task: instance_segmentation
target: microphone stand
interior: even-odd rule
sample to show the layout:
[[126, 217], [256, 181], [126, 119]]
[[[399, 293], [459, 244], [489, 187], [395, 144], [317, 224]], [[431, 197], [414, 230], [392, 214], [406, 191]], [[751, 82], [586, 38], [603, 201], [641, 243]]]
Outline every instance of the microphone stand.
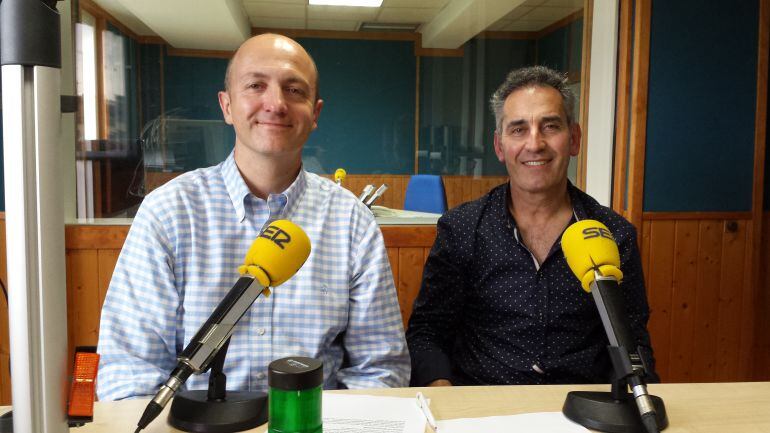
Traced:
[[[628, 334], [628, 329], [623, 326], [622, 313], [618, 306], [622, 305], [621, 293], [614, 278], [598, 276], [591, 284], [591, 292], [595, 300], [610, 343], [607, 348], [613, 368], [610, 392], [575, 391], [568, 393], [562, 411], [566, 417], [585, 427], [601, 431], [616, 433], [657, 433], [669, 425], [663, 400], [659, 397], [647, 394], [644, 378], [647, 370], [643, 358], [636, 350], [630, 351], [622, 344], [632, 344], [633, 340]], [[643, 418], [640, 412], [643, 407], [645, 414]], [[629, 386], [634, 392], [629, 392]]]
[[267, 394], [262, 392], [236, 391], [226, 392], [226, 376], [223, 372], [224, 363], [230, 339], [228, 339], [214, 357], [210, 365], [209, 385], [208, 390], [195, 390], [178, 392], [173, 400], [168, 417], [168, 423], [175, 428], [184, 431], [199, 433], [228, 433], [252, 429], [267, 422], [268, 413], [267, 404]]
[[[640, 376], [633, 369], [629, 361], [629, 357], [625, 349], [620, 347], [608, 346], [610, 357], [613, 364], [613, 375], [610, 392], [584, 391], [569, 391], [562, 410], [565, 416], [573, 421], [590, 429], [615, 433], [649, 433], [642, 420], [633, 394], [628, 391], [630, 385], [637, 381], [643, 383]], [[659, 396], [650, 395], [649, 397], [655, 409], [657, 425], [661, 431], [669, 425], [663, 400]]]

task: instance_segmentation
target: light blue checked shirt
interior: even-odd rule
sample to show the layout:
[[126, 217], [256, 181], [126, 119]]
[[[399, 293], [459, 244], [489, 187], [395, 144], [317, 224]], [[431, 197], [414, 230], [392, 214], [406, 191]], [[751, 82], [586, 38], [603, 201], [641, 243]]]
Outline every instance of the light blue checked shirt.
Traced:
[[[225, 363], [228, 390], [267, 390], [267, 365], [273, 360], [288, 356], [309, 356], [324, 361], [324, 389], [408, 386], [410, 365], [395, 288], [382, 235], [371, 213], [353, 194], [330, 181], [302, 170], [292, 185], [281, 194], [271, 194], [266, 202], [251, 194], [239, 172], [232, 153], [222, 164], [182, 175], [147, 196], [137, 213], [119, 257], [102, 310], [98, 350], [101, 355], [97, 387], [101, 401], [155, 394], [175, 366], [178, 355], [239, 277], [237, 269], [254, 239], [269, 220], [287, 218], [301, 227], [310, 236], [311, 256], [295, 276], [274, 290], [270, 297], [260, 296], [244, 316], [232, 336]], [[187, 389], [207, 389], [208, 374], [189, 377]]]

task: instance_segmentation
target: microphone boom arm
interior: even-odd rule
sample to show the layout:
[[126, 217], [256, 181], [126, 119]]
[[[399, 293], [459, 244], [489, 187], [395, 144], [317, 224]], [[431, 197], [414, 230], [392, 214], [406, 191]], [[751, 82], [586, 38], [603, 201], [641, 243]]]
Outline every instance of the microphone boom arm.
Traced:
[[178, 357], [178, 361], [185, 364], [191, 368], [193, 374], [199, 374], [206, 371], [215, 356], [233, 333], [235, 326], [249, 308], [266, 288], [255, 278], [249, 275], [245, 275], [240, 278], [201, 327], [184, 350]]

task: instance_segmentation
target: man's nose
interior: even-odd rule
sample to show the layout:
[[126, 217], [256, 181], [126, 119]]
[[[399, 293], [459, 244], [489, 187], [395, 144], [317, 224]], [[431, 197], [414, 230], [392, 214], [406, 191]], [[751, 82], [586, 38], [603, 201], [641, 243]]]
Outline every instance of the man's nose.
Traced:
[[282, 89], [278, 86], [269, 86], [267, 90], [264, 95], [263, 105], [266, 110], [272, 112], [284, 113], [286, 110], [286, 101], [285, 96]]
[[528, 138], [526, 142], [526, 146], [527, 150], [534, 151], [539, 151], [543, 149], [546, 145], [544, 136], [541, 132], [539, 128], [532, 128]]

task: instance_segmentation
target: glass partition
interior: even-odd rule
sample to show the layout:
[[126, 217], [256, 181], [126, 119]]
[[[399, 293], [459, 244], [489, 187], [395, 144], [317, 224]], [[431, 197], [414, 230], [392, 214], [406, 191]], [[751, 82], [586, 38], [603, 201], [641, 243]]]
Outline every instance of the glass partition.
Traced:
[[[245, 0], [243, 13], [248, 15], [252, 35], [268, 31], [285, 34], [298, 40], [314, 58], [318, 66], [324, 107], [316, 130], [302, 149], [305, 170], [328, 176], [341, 167], [365, 184], [369, 178], [407, 179], [412, 174], [436, 174], [457, 179], [489, 180], [480, 189], [457, 195], [457, 200], [469, 199], [505, 178], [505, 167], [497, 161], [493, 148], [494, 117], [488, 107], [489, 97], [511, 69], [540, 63], [568, 73], [573, 88], [580, 95], [583, 25], [581, 0], [528, 0], [498, 16], [475, 35], [462, 38], [449, 34], [449, 39], [466, 39], [448, 48], [426, 46], [423, 32], [438, 19], [448, 0], [433, 0], [419, 4], [398, 0], [385, 0], [380, 8], [315, 7], [299, 2], [267, 2]], [[181, 173], [221, 162], [232, 150], [235, 136], [232, 128], [223, 121], [217, 98], [231, 51], [179, 43], [177, 28], [165, 28], [139, 14], [112, 9], [114, 1], [81, 1], [77, 29], [77, 81], [81, 101], [78, 117], [78, 217], [132, 217], [144, 195]], [[169, 21], [185, 23], [185, 11], [176, 11]], [[577, 182], [577, 163], [570, 165], [570, 179]], [[398, 208], [404, 193], [391, 204]]]

